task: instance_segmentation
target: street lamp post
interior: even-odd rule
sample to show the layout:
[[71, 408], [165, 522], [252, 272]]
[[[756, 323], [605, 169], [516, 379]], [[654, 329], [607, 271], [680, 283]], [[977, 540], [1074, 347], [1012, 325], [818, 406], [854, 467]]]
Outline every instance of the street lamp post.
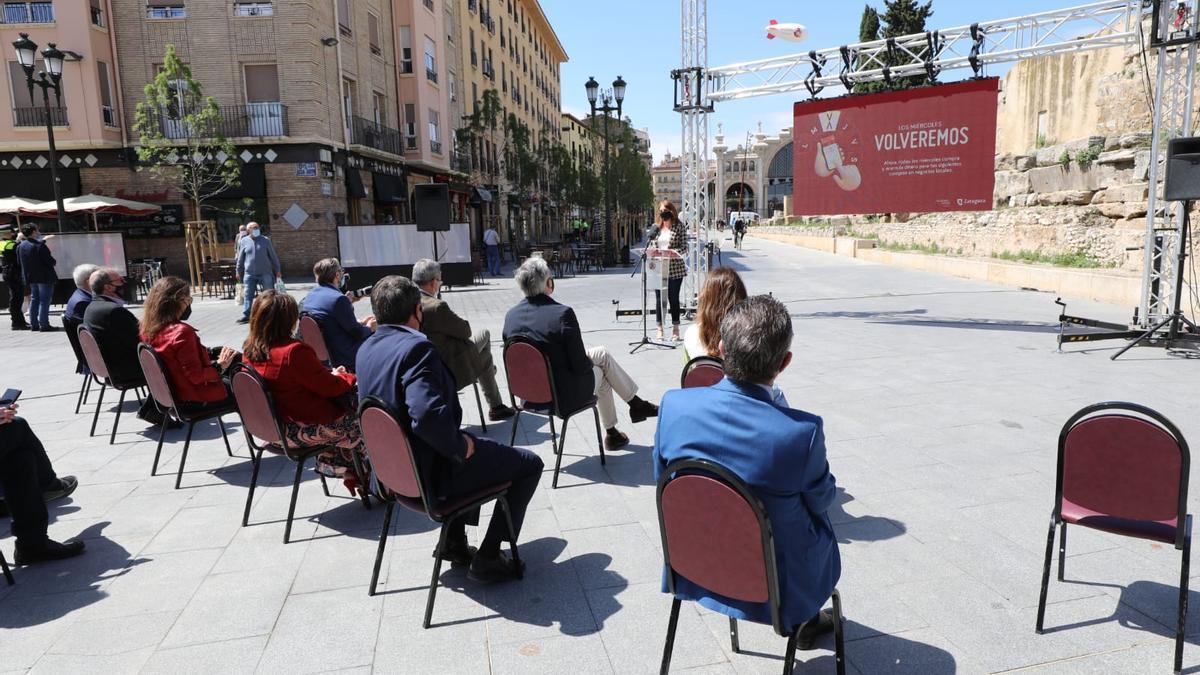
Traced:
[[28, 33], [20, 33], [20, 38], [12, 43], [17, 55], [18, 60], [26, 75], [28, 88], [32, 100], [34, 84], [42, 89], [49, 150], [49, 161], [57, 210], [58, 231], [62, 233], [65, 220], [65, 216], [60, 179], [58, 173], [58, 162], [53, 127], [53, 119], [49, 99], [49, 90], [54, 90], [57, 107], [61, 109], [61, 91], [60, 82], [63, 70], [64, 53], [56, 48], [55, 43], [51, 43], [41, 52], [43, 59], [43, 71], [34, 79], [34, 72], [38, 45], [28, 38]]
[[[626, 83], [620, 75], [612, 84], [612, 89], [600, 92], [599, 83], [595, 81], [594, 77], [590, 77], [585, 86], [593, 120], [599, 110], [604, 116], [604, 126], [603, 135], [605, 144], [603, 169], [605, 185], [605, 193], [604, 208], [605, 212], [604, 243], [606, 250], [608, 243], [608, 231], [612, 224], [612, 190], [609, 166], [609, 118], [611, 113], [615, 112], [617, 120], [620, 120], [623, 100], [625, 96]], [[598, 98], [603, 105], [597, 106]], [[615, 101], [615, 106], [611, 104]]]

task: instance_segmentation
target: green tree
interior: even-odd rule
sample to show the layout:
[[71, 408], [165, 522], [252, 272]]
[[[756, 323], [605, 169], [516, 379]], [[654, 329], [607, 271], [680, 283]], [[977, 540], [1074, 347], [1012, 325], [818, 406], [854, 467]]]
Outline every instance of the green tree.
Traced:
[[218, 106], [212, 96], [204, 96], [201, 84], [193, 78], [190, 68], [178, 59], [174, 44], [167, 44], [162, 66], [152, 82], [144, 87], [144, 100], [137, 103], [133, 130], [138, 139], [137, 155], [140, 162], [139, 170], [147, 170], [164, 182], [177, 184], [192, 204], [194, 217], [200, 219], [204, 203], [226, 190], [240, 184], [241, 163], [237, 158], [236, 148], [222, 133], [223, 120]]
[[[884, 26], [881, 38], [891, 38], [926, 32], [926, 21], [933, 15], [932, 0], [921, 3], [916, 0], [884, 0], [884, 11], [880, 18]], [[898, 89], [905, 89], [926, 84], [929, 79], [924, 75], [901, 78], [895, 78], [893, 88]], [[912, 59], [905, 54], [899, 54], [893, 59], [883, 58], [892, 67], [913, 63]]]
[[[860, 21], [859, 42], [870, 42], [880, 39], [881, 26], [879, 13], [875, 8], [868, 4], [864, 8]], [[858, 94], [878, 92], [884, 89], [884, 85], [880, 82], [865, 82], [855, 84], [852, 92]], [[863, 64], [865, 59], [860, 57], [859, 62], [860, 68]]]

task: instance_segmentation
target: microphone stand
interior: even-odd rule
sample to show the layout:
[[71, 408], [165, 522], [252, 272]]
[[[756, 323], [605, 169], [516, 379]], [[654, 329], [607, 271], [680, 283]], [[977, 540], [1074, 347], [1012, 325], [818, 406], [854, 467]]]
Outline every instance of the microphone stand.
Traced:
[[[647, 281], [647, 265], [646, 260], [648, 256], [649, 246], [639, 255], [638, 265], [641, 269], [642, 277], [642, 321], [643, 335], [639, 341], [628, 343], [634, 346], [629, 354], [634, 354], [642, 348], [652, 346], [669, 349], [675, 349], [675, 344], [660, 342], [649, 338], [648, 333]], [[662, 315], [661, 301], [666, 297], [661, 297], [658, 309], [660, 318]], [[637, 272], [636, 267], [631, 276]]]

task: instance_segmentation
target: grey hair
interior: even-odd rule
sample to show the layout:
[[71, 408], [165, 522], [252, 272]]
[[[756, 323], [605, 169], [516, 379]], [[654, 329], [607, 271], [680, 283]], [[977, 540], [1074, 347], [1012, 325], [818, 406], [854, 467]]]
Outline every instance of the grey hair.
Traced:
[[739, 302], [732, 307], [721, 322], [720, 333], [724, 349], [724, 365], [726, 376], [735, 381], [764, 384], [770, 381], [777, 375], [790, 348], [793, 336], [792, 322], [786, 308], [781, 302], [767, 295], [756, 295]]
[[89, 285], [93, 294], [98, 296], [103, 294], [105, 286], [109, 284], [115, 279], [119, 277], [119, 273], [114, 270], [105, 268], [97, 268], [91, 275], [89, 279]]
[[326, 258], [317, 261], [314, 265], [313, 270], [315, 280], [319, 283], [332, 284], [337, 274], [341, 269], [339, 260], [336, 258]]
[[378, 323], [390, 325], [403, 325], [414, 315], [421, 296], [418, 288], [410, 279], [397, 275], [390, 275], [377, 282], [372, 289], [371, 296], [372, 309], [377, 319]]
[[73, 271], [73, 279], [76, 286], [82, 289], [88, 289], [91, 275], [100, 268], [96, 264], [84, 263], [75, 267]]
[[414, 265], [412, 272], [412, 281], [419, 286], [423, 286], [441, 277], [441, 270], [440, 263], [432, 259], [424, 258], [417, 261]]
[[551, 271], [545, 260], [540, 257], [530, 257], [519, 266], [515, 273], [515, 280], [526, 297], [533, 297], [545, 293], [549, 282], [552, 277]]

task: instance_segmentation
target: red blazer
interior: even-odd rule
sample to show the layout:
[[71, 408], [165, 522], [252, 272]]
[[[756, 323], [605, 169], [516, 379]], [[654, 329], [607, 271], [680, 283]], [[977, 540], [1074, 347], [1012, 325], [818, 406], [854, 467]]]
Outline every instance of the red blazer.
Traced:
[[196, 402], [215, 402], [225, 400], [229, 395], [219, 373], [193, 327], [183, 322], [178, 322], [169, 325], [158, 333], [153, 340], [147, 340], [143, 334], [140, 338], [151, 345], [162, 359], [179, 401]]
[[312, 348], [296, 339], [271, 347], [268, 362], [247, 362], [265, 379], [273, 395], [279, 413], [286, 421], [304, 424], [330, 424], [345, 415], [347, 411], [332, 399], [351, 390], [356, 380], [353, 374], [334, 375], [327, 367], [323, 365]]

